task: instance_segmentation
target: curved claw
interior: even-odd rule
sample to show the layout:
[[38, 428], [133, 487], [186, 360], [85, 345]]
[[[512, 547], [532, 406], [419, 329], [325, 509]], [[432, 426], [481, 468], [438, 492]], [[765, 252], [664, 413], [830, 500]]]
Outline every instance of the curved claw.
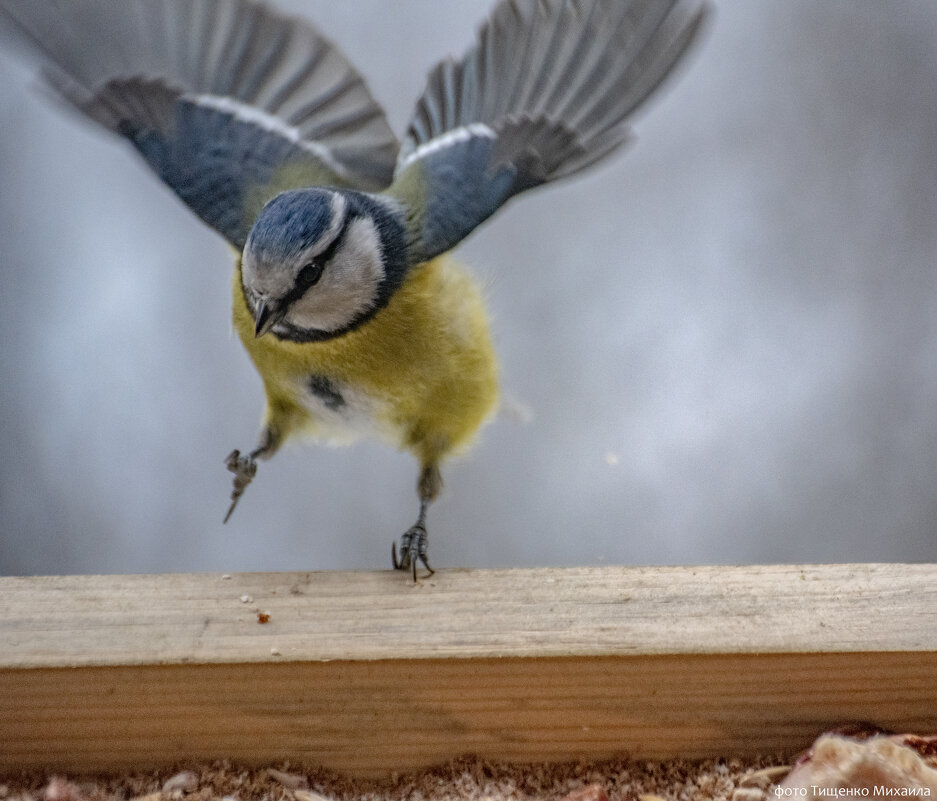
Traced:
[[402, 535], [400, 542], [401, 553], [398, 560], [396, 543], [392, 543], [392, 562], [395, 570], [411, 570], [414, 582], [417, 582], [417, 569], [420, 562], [427, 570], [429, 575], [433, 575], [435, 571], [428, 562], [428, 535], [424, 525], [417, 523]]

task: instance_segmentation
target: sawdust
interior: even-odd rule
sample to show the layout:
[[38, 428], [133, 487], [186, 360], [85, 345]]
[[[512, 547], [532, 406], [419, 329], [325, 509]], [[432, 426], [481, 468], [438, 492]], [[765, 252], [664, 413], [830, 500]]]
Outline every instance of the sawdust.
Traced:
[[937, 795], [937, 735], [891, 734], [869, 724], [850, 724], [822, 736], [793, 761], [779, 755], [755, 759], [649, 762], [623, 758], [606, 762], [520, 765], [466, 758], [431, 770], [394, 775], [383, 781], [354, 779], [321, 769], [304, 769], [287, 763], [260, 768], [240, 766], [226, 762], [107, 777], [70, 777], [37, 773], [0, 777], [0, 801], [441, 801], [448, 798], [469, 801], [760, 801], [781, 797], [824, 798], [854, 792], [860, 795]]
[[0, 778], [0, 801], [321, 801], [433, 801], [444, 799], [499, 801], [609, 801], [730, 801], [740, 787], [742, 795], [753, 788], [751, 777], [757, 771], [786, 763], [782, 757], [767, 757], [755, 760], [712, 760], [700, 762], [637, 762], [624, 759], [599, 763], [515, 765], [465, 759], [427, 771], [397, 775], [385, 781], [357, 780], [321, 770], [306, 770], [287, 764], [258, 769], [221, 762], [204, 766], [179, 766], [175, 769], [106, 777], [70, 777], [33, 774]]

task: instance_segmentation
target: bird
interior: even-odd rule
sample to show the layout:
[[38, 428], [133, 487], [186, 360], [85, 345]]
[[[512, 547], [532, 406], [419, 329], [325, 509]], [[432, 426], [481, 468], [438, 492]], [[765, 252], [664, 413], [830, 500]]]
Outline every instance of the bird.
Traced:
[[480, 284], [450, 251], [516, 195], [589, 169], [630, 142], [632, 116], [684, 59], [710, 12], [707, 0], [497, 0], [464, 55], [444, 59], [430, 71], [403, 137], [399, 141], [362, 76], [335, 44], [307, 20], [251, 0], [0, 0], [0, 22], [41, 62], [44, 79], [58, 98], [130, 144], [159, 178], [234, 250], [231, 296], [234, 328], [263, 382], [266, 405], [258, 441], [246, 454], [236, 448], [224, 461], [234, 478], [226, 522], [264, 462], [289, 439], [301, 435], [336, 444], [374, 436], [416, 456], [418, 519], [391, 546], [392, 565], [417, 581], [419, 565], [429, 574], [427, 511], [442, 489], [441, 464], [469, 447], [499, 404], [498, 364]]

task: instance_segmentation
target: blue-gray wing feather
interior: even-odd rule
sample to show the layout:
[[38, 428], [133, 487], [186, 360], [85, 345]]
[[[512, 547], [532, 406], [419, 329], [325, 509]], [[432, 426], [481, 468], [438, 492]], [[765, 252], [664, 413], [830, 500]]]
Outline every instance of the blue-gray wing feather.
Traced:
[[91, 119], [130, 139], [152, 168], [203, 219], [239, 248], [264, 200], [283, 190], [311, 184], [330, 184], [370, 190], [383, 189], [391, 180], [399, 146], [383, 113], [357, 72], [331, 42], [305, 21], [282, 16], [266, 6], [245, 0], [0, 0], [0, 21], [18, 30], [44, 60], [49, 81], [57, 92]]
[[628, 140], [630, 114], [649, 97], [679, 61], [699, 29], [706, 10], [705, 0], [501, 0], [480, 30], [474, 47], [459, 61], [445, 60], [431, 72], [403, 142], [390, 192], [407, 208], [412, 258], [421, 261], [450, 248], [516, 193], [577, 173], [613, 152]]

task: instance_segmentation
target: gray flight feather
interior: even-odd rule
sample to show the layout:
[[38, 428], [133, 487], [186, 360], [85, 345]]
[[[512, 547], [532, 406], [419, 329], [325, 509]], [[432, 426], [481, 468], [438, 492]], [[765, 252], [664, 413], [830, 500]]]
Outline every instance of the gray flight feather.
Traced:
[[153, 169], [202, 218], [239, 248], [263, 203], [281, 190], [313, 184], [327, 184], [377, 191], [390, 183], [399, 145], [382, 112], [358, 73], [335, 46], [304, 20], [282, 16], [267, 6], [244, 0], [0, 0], [0, 23], [9, 22], [44, 59], [48, 81], [66, 99], [97, 122], [130, 139]]
[[705, 0], [501, 0], [480, 30], [475, 46], [459, 61], [445, 60], [430, 73], [425, 91], [417, 105], [398, 160], [394, 182], [389, 191], [409, 209], [412, 259], [427, 259], [454, 246], [512, 196], [527, 189], [574, 174], [616, 150], [629, 139], [628, 118], [671, 71], [697, 33], [706, 12]]

